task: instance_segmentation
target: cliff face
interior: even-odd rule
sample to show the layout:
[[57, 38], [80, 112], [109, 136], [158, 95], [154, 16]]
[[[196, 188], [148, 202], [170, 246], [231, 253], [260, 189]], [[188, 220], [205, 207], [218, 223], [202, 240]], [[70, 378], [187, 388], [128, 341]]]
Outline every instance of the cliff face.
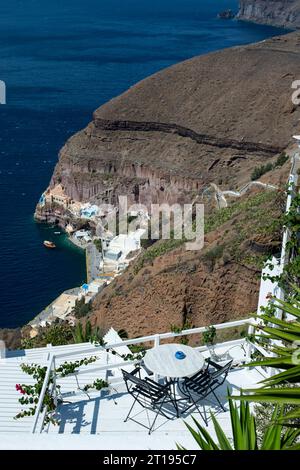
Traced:
[[128, 195], [131, 202], [149, 203], [191, 200], [191, 196], [200, 193], [212, 180], [225, 188], [234, 188], [248, 181], [253, 168], [271, 159], [289, 144], [292, 134], [296, 132], [300, 116], [299, 109], [291, 104], [291, 82], [299, 77], [300, 35], [294, 33], [245, 47], [238, 47], [194, 58], [162, 71], [142, 81], [123, 94], [98, 109], [88, 127], [71, 138], [63, 148], [51, 182], [52, 186], [62, 181], [68, 195], [77, 200], [84, 201], [88, 200], [115, 203], [120, 195]]
[[[117, 202], [118, 196], [127, 194], [131, 200], [147, 204], [161, 202], [189, 201], [212, 181], [225, 189], [238, 187], [249, 180], [254, 167], [276, 159], [276, 154], [290, 145], [293, 134], [299, 133], [300, 108], [292, 104], [292, 82], [299, 78], [300, 48], [300, 31], [245, 47], [237, 47], [195, 58], [176, 65], [148, 78], [95, 111], [92, 122], [68, 141], [62, 151], [50, 185], [62, 183], [68, 195], [81, 201]], [[196, 326], [224, 321], [246, 315], [256, 308], [261, 266], [256, 256], [272, 254], [280, 242], [281, 233], [269, 233], [280, 213], [275, 199], [265, 200], [259, 208], [253, 203], [239, 206], [233, 218], [207, 235], [205, 251], [187, 252], [183, 247], [171, 250], [154, 245], [154, 255], [147, 253], [145, 265], [141, 258], [101, 293], [96, 301], [91, 319], [93, 323], [127, 330], [130, 335], [141, 335], [170, 329], [170, 323], [182, 325], [187, 318]], [[285, 183], [289, 167], [287, 162], [281, 185]]]
[[[96, 299], [93, 304], [93, 312], [90, 318], [93, 325], [98, 325], [105, 329], [113, 325], [116, 329], [125, 329], [131, 337], [169, 331], [172, 324], [181, 327], [188, 321], [192, 325], [198, 326], [224, 322], [248, 316], [252, 312], [256, 312], [262, 262], [265, 256], [278, 251], [281, 241], [281, 224], [278, 219], [284, 206], [284, 199], [281, 192], [270, 192], [253, 193], [236, 201], [231, 208], [231, 217], [228, 211], [212, 213], [205, 221], [214, 228], [206, 234], [204, 250], [189, 252], [182, 246], [169, 250], [168, 241], [158, 241], [138, 258], [123, 275], [115, 279]], [[290, 163], [281, 169], [277, 183], [286, 181]]]
[[296, 28], [300, 28], [300, 0], [240, 0], [240, 6], [237, 18], [243, 20], [277, 26], [280, 26], [293, 29]]

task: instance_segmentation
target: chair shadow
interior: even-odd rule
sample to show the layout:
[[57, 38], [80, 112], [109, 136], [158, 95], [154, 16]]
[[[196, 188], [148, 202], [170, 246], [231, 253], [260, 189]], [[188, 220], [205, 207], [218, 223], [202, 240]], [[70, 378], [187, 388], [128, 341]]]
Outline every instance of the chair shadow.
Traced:
[[[58, 433], [64, 433], [67, 427], [73, 424], [72, 434], [79, 434], [83, 430], [90, 427], [89, 434], [96, 434], [101, 410], [101, 400], [113, 401], [116, 406], [117, 400], [129, 394], [125, 391], [119, 391], [115, 390], [115, 393], [103, 391], [97, 398], [85, 399], [72, 403], [65, 402], [60, 405], [57, 410], [57, 416], [60, 422]], [[179, 417], [172, 403], [165, 403], [161, 411], [169, 417], [167, 418], [160, 413], [157, 423], [153, 431], [157, 430], [162, 427], [167, 423], [179, 419], [185, 419], [192, 415], [199, 415], [198, 407], [193, 407], [185, 411], [188, 405], [188, 400], [180, 392], [178, 387], [176, 391], [177, 404], [179, 412]], [[226, 379], [222, 385], [216, 389], [216, 393], [223, 407], [228, 411], [228, 396], [236, 387]], [[209, 407], [209, 411], [213, 412], [215, 416], [222, 414], [224, 411], [217, 402], [211, 393], [206, 398], [197, 402], [201, 410], [204, 406]], [[155, 417], [155, 410], [147, 410], [140, 405], [138, 405], [141, 409], [131, 416], [134, 418], [146, 412], [149, 422], [149, 413]], [[86, 416], [86, 406], [94, 405], [92, 415], [89, 421]], [[210, 414], [207, 414], [208, 421], [211, 420]]]
[[[173, 404], [169, 403], [164, 404], [161, 410], [164, 413], [169, 417], [167, 418], [161, 413], [159, 413], [159, 419], [153, 430], [153, 432], [164, 426], [166, 423], [180, 419], [185, 419], [192, 415], [198, 414], [202, 420], [198, 410], [195, 406], [186, 411], [184, 410], [188, 407], [188, 402], [187, 398], [180, 394], [178, 388], [176, 391], [177, 405], [179, 413], [179, 417]], [[227, 410], [224, 411], [217, 402], [212, 393], [210, 394], [204, 399], [198, 402], [200, 409], [204, 406], [209, 406], [209, 410], [214, 413], [215, 416], [229, 411], [228, 404], [228, 394], [231, 394], [232, 390], [236, 387], [227, 380], [225, 380], [223, 384], [215, 391], [222, 405]], [[149, 427], [151, 423], [149, 416], [151, 413], [153, 420], [155, 416], [155, 409], [146, 409], [141, 406], [143, 405], [138, 404], [139, 410], [131, 415], [131, 419], [135, 420], [139, 416], [143, 414], [147, 416]], [[207, 416], [208, 421], [212, 419], [209, 414]]]
[[[207, 420], [210, 421], [211, 419], [210, 413], [212, 413], [216, 416], [229, 411], [228, 402], [228, 397], [236, 387], [226, 379], [223, 384], [218, 387], [215, 392], [222, 406], [221, 407], [217, 401], [212, 393], [203, 399], [198, 401], [197, 404], [201, 411], [204, 410], [204, 407], [208, 407]], [[180, 417], [185, 419], [190, 416], [195, 414], [200, 415], [199, 411], [196, 406], [193, 406], [186, 411], [183, 409], [187, 406], [183, 399], [182, 406], [182, 412]], [[198, 396], [194, 396], [196, 402], [197, 397]], [[223, 408], [221, 408], [225, 407], [225, 412]], [[178, 403], [181, 404], [180, 400]], [[202, 421], [202, 417], [200, 416], [200, 417]]]

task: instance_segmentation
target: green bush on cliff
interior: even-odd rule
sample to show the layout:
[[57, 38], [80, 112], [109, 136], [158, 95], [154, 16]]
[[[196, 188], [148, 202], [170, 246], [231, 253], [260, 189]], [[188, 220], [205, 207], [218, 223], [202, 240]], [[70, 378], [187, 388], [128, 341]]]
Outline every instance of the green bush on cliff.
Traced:
[[[204, 226], [205, 234], [215, 230], [220, 227], [232, 218], [237, 215], [241, 213], [245, 213], [246, 218], [252, 217], [261, 211], [261, 206], [276, 199], [278, 194], [276, 191], [264, 191], [249, 197], [245, 199], [239, 200], [235, 202], [229, 206], [213, 212], [205, 217], [205, 222]], [[268, 217], [269, 222], [271, 217]]]
[[224, 251], [224, 245], [216, 245], [205, 253], [203, 258], [212, 265], [210, 266], [213, 267], [218, 259], [222, 258]]
[[102, 251], [102, 240], [100, 239], [95, 239], [94, 242], [94, 244], [97, 250], [101, 253]]
[[255, 167], [252, 173], [251, 174], [251, 180], [253, 181], [258, 179], [266, 173], [272, 170], [273, 169], [273, 165], [270, 163], [265, 164], [267, 165], [262, 165], [258, 167]]
[[86, 303], [85, 301], [85, 297], [80, 298], [82, 299], [76, 299], [75, 306], [72, 313], [74, 314], [76, 318], [81, 318], [87, 316], [88, 314], [91, 310], [91, 306], [90, 302]]
[[274, 165], [275, 169], [276, 167], [280, 167], [282, 166], [289, 160], [289, 156], [284, 152], [282, 152], [278, 157]]
[[267, 165], [262, 165], [258, 167], [255, 167], [251, 175], [251, 180], [254, 181], [258, 179], [266, 173], [278, 167], [282, 166], [286, 163], [289, 158], [289, 156], [284, 152], [282, 152], [278, 157], [274, 165], [270, 163], [265, 164]]
[[47, 346], [47, 344], [51, 344], [54, 346], [58, 346], [68, 344], [70, 344], [74, 342], [72, 333], [73, 329], [68, 323], [58, 322], [42, 328], [42, 327], [39, 328], [38, 333], [34, 338], [24, 339], [22, 341], [22, 347], [27, 349]]
[[[206, 234], [214, 231], [226, 223], [238, 217], [239, 223], [235, 222], [233, 227], [224, 232], [224, 236], [230, 232], [231, 236], [227, 237], [230, 242], [227, 247], [223, 243], [208, 251], [204, 256], [212, 262], [222, 257], [225, 247], [231, 258], [240, 263], [246, 256], [250, 259], [248, 254], [243, 252], [240, 247], [244, 240], [248, 239], [250, 233], [256, 234], [262, 237], [267, 236], [271, 236], [280, 232], [282, 224], [282, 219], [278, 213], [281, 211], [281, 200], [284, 193], [272, 190], [268, 190], [237, 200], [228, 207], [213, 211], [205, 217], [204, 230]], [[147, 263], [151, 263], [154, 259], [180, 246], [187, 241], [186, 239], [178, 240], [172, 239], [158, 241], [139, 256], [134, 267], [135, 276]], [[260, 265], [268, 253], [263, 252], [255, 254], [255, 265]]]

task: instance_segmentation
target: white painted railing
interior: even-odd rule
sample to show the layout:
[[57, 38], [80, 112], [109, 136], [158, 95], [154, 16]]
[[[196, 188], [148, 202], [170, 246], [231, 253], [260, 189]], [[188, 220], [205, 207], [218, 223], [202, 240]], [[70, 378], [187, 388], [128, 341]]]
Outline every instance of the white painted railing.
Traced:
[[55, 390], [56, 377], [55, 374], [55, 356], [51, 355], [48, 361], [47, 368], [43, 384], [37, 405], [37, 406], [31, 431], [34, 434], [37, 430], [38, 424], [40, 419], [39, 433], [43, 428], [45, 416], [48, 408], [44, 405], [44, 399], [46, 393], [49, 389], [51, 385], [49, 382], [51, 378], [51, 374], [53, 373], [53, 378], [54, 382], [51, 388], [51, 392]]
[[[154, 343], [154, 346], [158, 346], [161, 341], [178, 337], [200, 334], [204, 333], [208, 327], [199, 327], [197, 328], [187, 329], [177, 333], [171, 332], [156, 334], [122, 341], [117, 343], [111, 344], [107, 344], [104, 346], [91, 346], [91, 348], [84, 348], [84, 354], [95, 354], [95, 350], [100, 350], [113, 349], [124, 346], [127, 346], [145, 343]], [[235, 321], [212, 325], [217, 331], [227, 329], [233, 328], [245, 325], [249, 325], [254, 324], [253, 318], [244, 319]], [[70, 357], [74, 355], [78, 355], [78, 351], [72, 351], [68, 353], [61, 353], [55, 354], [55, 358], [66, 358]]]

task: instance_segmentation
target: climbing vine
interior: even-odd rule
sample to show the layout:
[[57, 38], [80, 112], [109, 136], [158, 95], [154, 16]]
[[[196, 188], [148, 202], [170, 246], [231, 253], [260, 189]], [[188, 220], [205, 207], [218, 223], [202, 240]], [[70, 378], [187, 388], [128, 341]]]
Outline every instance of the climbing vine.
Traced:
[[[96, 355], [79, 360], [70, 362], [67, 361], [59, 365], [55, 370], [51, 371], [45, 393], [42, 405], [41, 412], [46, 409], [44, 424], [51, 423], [55, 425], [59, 425], [59, 420], [56, 415], [57, 406], [63, 402], [61, 391], [61, 386], [56, 383], [56, 378], [63, 378], [76, 373], [80, 367], [89, 365], [95, 362], [99, 359]], [[31, 385], [23, 384], [16, 384], [16, 390], [22, 395], [19, 399], [19, 403], [23, 406], [28, 406], [20, 411], [14, 418], [17, 419], [35, 415], [40, 396], [47, 372], [47, 367], [36, 364], [21, 364], [22, 371], [30, 376], [35, 380], [35, 384]], [[141, 361], [145, 354], [144, 348], [140, 348], [135, 352], [133, 351], [127, 354], [119, 354], [115, 349], [107, 348], [105, 352], [117, 355], [125, 361]], [[78, 389], [82, 391], [88, 395], [88, 391], [93, 389], [99, 391], [110, 386], [107, 381], [98, 378], [92, 383], [80, 387], [77, 380]]]
[[[300, 276], [300, 240], [299, 236], [300, 228], [300, 194], [297, 192], [292, 201], [289, 211], [285, 214], [283, 222], [284, 226], [289, 230], [289, 240], [286, 245], [288, 263], [284, 266], [283, 271], [280, 275], [276, 276], [269, 275], [265, 275], [263, 279], [269, 279], [273, 282], [277, 282], [279, 286], [283, 289], [288, 296], [292, 296], [292, 291], [291, 286], [295, 285], [299, 286]], [[288, 194], [290, 194], [294, 187], [288, 189]], [[269, 263], [269, 267], [272, 271], [273, 266]]]
[[[59, 420], [55, 415], [58, 404], [62, 403], [60, 387], [56, 382], [56, 378], [60, 377], [62, 378], [72, 374], [75, 374], [79, 367], [88, 365], [95, 362], [98, 358], [95, 356], [72, 362], [65, 362], [49, 374], [49, 378], [44, 397], [41, 412], [46, 409], [46, 413], [44, 423], [46, 424], [51, 423], [55, 425], [59, 425]], [[23, 406], [26, 405], [28, 408], [18, 413], [14, 418], [17, 419], [35, 415], [40, 396], [47, 372], [47, 367], [36, 364], [21, 364], [21, 368], [23, 372], [33, 377], [36, 382], [34, 385], [16, 384], [16, 390], [22, 395], [19, 399], [19, 403]], [[108, 383], [101, 379], [96, 379], [93, 384], [86, 385], [81, 389], [85, 392], [92, 388], [98, 390], [108, 387]]]

